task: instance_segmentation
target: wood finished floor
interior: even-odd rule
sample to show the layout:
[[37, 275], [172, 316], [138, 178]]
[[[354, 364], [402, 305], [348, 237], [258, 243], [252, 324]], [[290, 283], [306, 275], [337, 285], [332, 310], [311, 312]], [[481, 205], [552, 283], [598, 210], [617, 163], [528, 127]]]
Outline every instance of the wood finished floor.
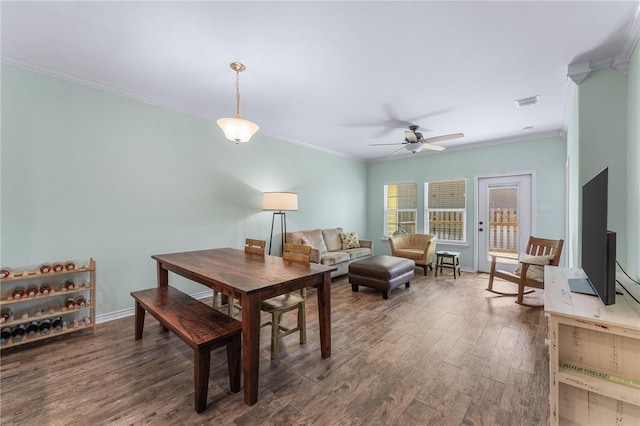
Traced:
[[[243, 402], [243, 393], [230, 394], [224, 348], [212, 353], [208, 406], [202, 414], [194, 413], [192, 351], [177, 337], [160, 332], [157, 322], [148, 315], [142, 341], [134, 341], [134, 317], [98, 324], [95, 333], [63, 336], [52, 341], [3, 351], [1, 362], [1, 425], [198, 425], [202, 424], [279, 425], [528, 425], [549, 424], [548, 350], [545, 344], [547, 328], [542, 309], [522, 308], [512, 299], [485, 292], [488, 276], [465, 273], [454, 281], [449, 270], [435, 278], [432, 271], [425, 279], [418, 269], [411, 287], [395, 289], [390, 300], [383, 300], [380, 293], [362, 287], [354, 294], [345, 276], [332, 281], [332, 356], [324, 361], [320, 356], [315, 290], [311, 292], [307, 310], [309, 344], [300, 346], [297, 335], [285, 336], [279, 360], [270, 361], [268, 327], [261, 332], [260, 387], [258, 403], [248, 408]], [[287, 321], [294, 323], [295, 313]]]

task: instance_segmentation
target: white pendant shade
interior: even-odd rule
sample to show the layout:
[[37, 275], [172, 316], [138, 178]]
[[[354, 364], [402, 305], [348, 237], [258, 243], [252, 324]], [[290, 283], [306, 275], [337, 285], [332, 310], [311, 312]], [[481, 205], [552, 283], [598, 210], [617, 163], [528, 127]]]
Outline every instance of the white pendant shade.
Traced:
[[217, 124], [223, 131], [226, 138], [237, 143], [244, 142], [248, 142], [251, 138], [259, 129], [258, 125], [250, 121], [239, 118], [222, 118], [217, 120]]
[[281, 211], [285, 210], [290, 211], [298, 211], [298, 194], [290, 192], [267, 192], [263, 194], [263, 210], [272, 210]]

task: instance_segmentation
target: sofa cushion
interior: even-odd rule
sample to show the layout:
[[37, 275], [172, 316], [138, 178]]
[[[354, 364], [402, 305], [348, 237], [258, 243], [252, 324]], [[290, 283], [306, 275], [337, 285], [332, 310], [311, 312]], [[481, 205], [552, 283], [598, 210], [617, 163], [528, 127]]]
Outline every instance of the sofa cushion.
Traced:
[[344, 250], [348, 249], [359, 248], [360, 246], [357, 234], [357, 232], [351, 232], [349, 233], [342, 233], [340, 234], [342, 242], [342, 249]]
[[[293, 244], [301, 244], [305, 245], [304, 241], [303, 243], [303, 238], [306, 239], [303, 232], [299, 231], [295, 231], [297, 232], [290, 232], [286, 233], [286, 237], [285, 242]], [[309, 245], [311, 244], [306, 244]]]
[[321, 257], [321, 261], [320, 263], [324, 265], [331, 266], [336, 265], [334, 264], [345, 262], [350, 260], [350, 256], [349, 253], [342, 251], [334, 251], [332, 252], [328, 252], [322, 253]]
[[351, 260], [370, 256], [372, 255], [372, 252], [370, 248], [364, 247], [360, 247], [358, 248], [348, 249], [343, 251], [349, 254]]
[[320, 253], [327, 252], [327, 247], [324, 241], [322, 232], [319, 228], [315, 230], [305, 231], [300, 231], [303, 235], [303, 236], [307, 238], [312, 248], [319, 250]]
[[327, 251], [341, 250], [343, 247], [341, 236], [342, 231], [343, 233], [343, 228], [334, 228], [330, 229], [326, 229], [322, 230], [323, 239], [326, 245]]

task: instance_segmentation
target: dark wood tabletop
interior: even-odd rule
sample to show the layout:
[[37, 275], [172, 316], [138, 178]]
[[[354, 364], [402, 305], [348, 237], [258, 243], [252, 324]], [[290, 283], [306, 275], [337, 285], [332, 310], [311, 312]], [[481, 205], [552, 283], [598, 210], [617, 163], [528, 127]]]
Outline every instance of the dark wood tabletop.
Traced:
[[157, 261], [158, 286], [169, 285], [169, 271], [209, 287], [234, 298], [241, 300], [242, 306], [244, 391], [245, 403], [250, 406], [258, 400], [259, 369], [260, 315], [260, 302], [265, 299], [306, 287], [317, 286], [321, 354], [324, 359], [331, 355], [331, 272], [337, 268], [313, 263], [309, 264], [287, 261], [279, 257], [258, 255], [231, 248], [214, 249], [156, 255], [151, 256]]

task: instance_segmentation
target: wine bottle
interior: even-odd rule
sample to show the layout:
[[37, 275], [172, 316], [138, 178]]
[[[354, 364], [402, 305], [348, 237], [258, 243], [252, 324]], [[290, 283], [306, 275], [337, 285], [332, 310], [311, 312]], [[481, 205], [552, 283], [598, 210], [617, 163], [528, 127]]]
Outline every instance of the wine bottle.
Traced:
[[20, 287], [18, 287], [14, 289], [11, 294], [13, 299], [18, 299], [22, 298], [25, 294], [24, 288]]
[[73, 297], [69, 297], [66, 299], [65, 306], [68, 310], [71, 310], [75, 308], [75, 301]]
[[6, 344], [11, 336], [11, 329], [7, 327], [4, 327], [0, 332], [0, 344], [2, 345]]
[[21, 341], [26, 331], [24, 324], [19, 324], [13, 328], [11, 334], [12, 334], [13, 342], [17, 343]]
[[37, 321], [33, 321], [27, 325], [26, 330], [27, 338], [31, 338], [35, 337], [39, 328]]
[[4, 323], [9, 321], [13, 314], [13, 311], [9, 308], [4, 308], [1, 310], [0, 317], [0, 323]]
[[4, 267], [0, 268], [0, 279], [7, 278], [8, 278], [11, 273], [11, 269], [9, 268]]
[[51, 326], [51, 322], [49, 319], [45, 319], [39, 323], [40, 334], [44, 336], [49, 334]]
[[52, 324], [53, 330], [56, 332], [58, 332], [62, 330], [62, 319], [61, 317], [57, 317], [53, 319]]
[[38, 290], [37, 286], [33, 285], [31, 285], [27, 287], [26, 294], [29, 297], [34, 297], [37, 295], [38, 291]]
[[43, 295], [48, 295], [51, 291], [51, 286], [48, 284], [42, 284], [40, 287], [40, 293]]

